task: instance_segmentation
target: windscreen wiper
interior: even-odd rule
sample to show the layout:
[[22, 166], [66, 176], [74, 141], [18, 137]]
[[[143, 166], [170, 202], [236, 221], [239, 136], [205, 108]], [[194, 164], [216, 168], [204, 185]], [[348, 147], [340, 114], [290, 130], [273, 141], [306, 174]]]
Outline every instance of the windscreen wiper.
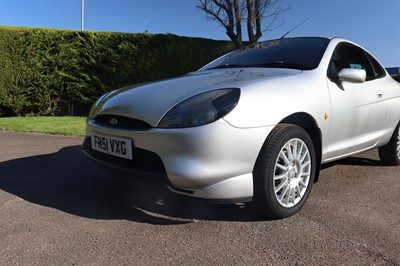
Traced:
[[247, 64], [225, 64], [219, 65], [208, 69], [214, 69], [235, 68], [250, 68], [254, 67], [254, 68], [258, 67], [263, 68], [285, 68], [301, 70], [308, 70], [312, 69], [308, 66], [302, 64], [294, 63], [288, 63], [281, 61], [275, 61], [277, 62], [267, 63]]
[[223, 64], [219, 65], [208, 69], [219, 69], [230, 68], [234, 68], [247, 67], [247, 65], [239, 64]]
[[302, 64], [279, 61], [275, 61], [277, 62], [266, 63], [256, 64], [252, 64], [244, 66], [241, 67], [256, 67], [275, 68], [285, 68], [301, 70], [308, 70], [312, 69], [308, 66]]

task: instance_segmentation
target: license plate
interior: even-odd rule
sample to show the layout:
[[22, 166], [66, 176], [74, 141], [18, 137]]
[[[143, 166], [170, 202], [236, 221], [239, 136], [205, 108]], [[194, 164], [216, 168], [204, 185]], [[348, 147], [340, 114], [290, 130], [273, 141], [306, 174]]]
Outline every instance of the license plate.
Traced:
[[91, 141], [92, 149], [104, 153], [118, 157], [126, 159], [133, 159], [132, 150], [132, 142], [130, 139], [112, 136], [100, 134], [92, 131]]

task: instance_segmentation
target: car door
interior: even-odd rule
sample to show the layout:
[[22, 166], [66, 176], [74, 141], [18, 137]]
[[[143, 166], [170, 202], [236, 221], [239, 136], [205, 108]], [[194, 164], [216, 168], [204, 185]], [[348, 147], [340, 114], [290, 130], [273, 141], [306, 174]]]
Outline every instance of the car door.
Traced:
[[[328, 156], [328, 160], [332, 160], [347, 155], [367, 149], [374, 146], [380, 138], [383, 124], [385, 120], [387, 109], [385, 101], [385, 94], [381, 85], [380, 76], [385, 75], [382, 70], [376, 69], [379, 65], [373, 58], [362, 49], [350, 43], [340, 43], [336, 48], [331, 60], [330, 69], [328, 72], [328, 86], [331, 99], [331, 127], [329, 139]], [[330, 75], [337, 75], [343, 68], [358, 69], [364, 69], [366, 72], [366, 81], [361, 83], [334, 81]]]

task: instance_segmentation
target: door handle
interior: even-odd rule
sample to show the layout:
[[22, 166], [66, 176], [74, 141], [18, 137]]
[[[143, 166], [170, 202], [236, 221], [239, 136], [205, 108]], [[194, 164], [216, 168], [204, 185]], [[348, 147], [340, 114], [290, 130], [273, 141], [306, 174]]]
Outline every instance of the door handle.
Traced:
[[376, 94], [377, 98], [382, 98], [383, 96], [383, 92], [379, 90], [379, 92], [378, 90]]

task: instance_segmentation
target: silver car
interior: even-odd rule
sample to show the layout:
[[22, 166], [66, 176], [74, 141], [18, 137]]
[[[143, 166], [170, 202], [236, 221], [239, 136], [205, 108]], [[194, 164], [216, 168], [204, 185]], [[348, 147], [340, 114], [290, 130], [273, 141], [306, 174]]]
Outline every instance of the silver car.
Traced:
[[170, 189], [177, 193], [200, 198], [243, 202], [253, 201], [257, 209], [270, 218], [283, 218], [295, 214], [306, 202], [313, 184], [317, 181], [321, 165], [377, 147], [382, 162], [388, 165], [400, 165], [400, 84], [391, 78], [379, 62], [367, 51], [355, 43], [339, 38], [302, 37], [273, 40], [260, 43], [231, 52], [212, 62], [199, 70], [181, 77], [157, 82], [130, 86], [107, 93], [94, 104], [87, 120], [87, 130], [82, 149], [86, 156], [102, 165], [134, 172], [154, 172], [165, 175], [170, 181]]

